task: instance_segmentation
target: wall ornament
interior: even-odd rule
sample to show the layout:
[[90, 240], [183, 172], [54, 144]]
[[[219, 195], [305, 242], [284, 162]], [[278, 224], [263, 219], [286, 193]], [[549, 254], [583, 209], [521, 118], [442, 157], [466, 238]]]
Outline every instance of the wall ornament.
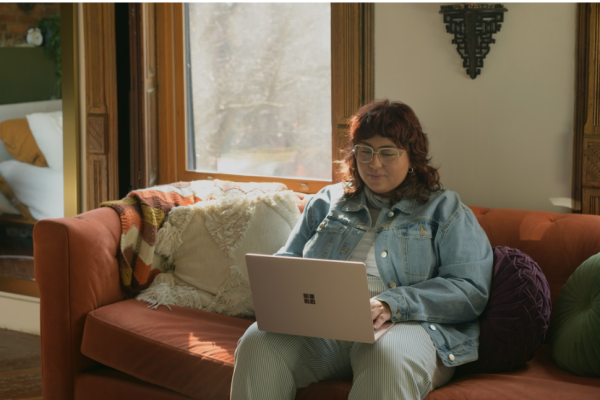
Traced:
[[457, 44], [457, 51], [463, 60], [463, 66], [470, 77], [474, 79], [480, 74], [483, 67], [483, 61], [490, 50], [490, 44], [495, 43], [495, 39], [491, 36], [501, 30], [501, 23], [504, 22], [504, 12], [508, 11], [503, 4], [487, 4], [476, 3], [472, 4], [461, 4], [445, 5], [441, 6], [440, 12], [443, 16], [447, 33], [455, 35], [452, 44]]
[[36, 4], [34, 3], [17, 3], [18, 8], [22, 10], [25, 14], [25, 15], [29, 15], [29, 12], [34, 8]]

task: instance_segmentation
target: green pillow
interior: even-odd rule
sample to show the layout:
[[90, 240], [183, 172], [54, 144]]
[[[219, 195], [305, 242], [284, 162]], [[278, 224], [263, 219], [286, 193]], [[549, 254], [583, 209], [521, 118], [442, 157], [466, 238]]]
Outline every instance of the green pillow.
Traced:
[[583, 376], [600, 376], [600, 315], [600, 252], [581, 264], [568, 279], [558, 298], [551, 329], [551, 351], [553, 359], [562, 368], [575, 374]]

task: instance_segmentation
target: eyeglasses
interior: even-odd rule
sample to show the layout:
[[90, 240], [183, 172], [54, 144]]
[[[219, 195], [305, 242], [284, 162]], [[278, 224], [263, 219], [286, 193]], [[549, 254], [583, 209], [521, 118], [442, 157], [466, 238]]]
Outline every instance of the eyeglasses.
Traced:
[[375, 152], [371, 147], [364, 145], [355, 145], [352, 151], [359, 162], [364, 163], [370, 163], [373, 159], [374, 154], [377, 154], [381, 163], [384, 165], [389, 165], [397, 163], [399, 157], [406, 153], [407, 151], [400, 152], [400, 150], [396, 148], [382, 148]]

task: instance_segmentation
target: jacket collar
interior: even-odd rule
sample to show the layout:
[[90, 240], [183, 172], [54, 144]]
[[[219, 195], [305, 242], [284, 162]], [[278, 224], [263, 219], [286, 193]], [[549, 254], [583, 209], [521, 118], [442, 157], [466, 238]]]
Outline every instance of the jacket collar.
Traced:
[[[345, 202], [345, 204], [341, 205], [341, 210], [345, 212], [356, 212], [362, 209], [366, 209], [367, 205], [366, 195], [362, 190], [359, 194], [353, 197], [346, 195], [339, 202]], [[396, 203], [392, 207], [392, 209], [397, 209], [407, 214], [411, 214], [415, 207], [416, 202], [416, 198], [405, 198]]]

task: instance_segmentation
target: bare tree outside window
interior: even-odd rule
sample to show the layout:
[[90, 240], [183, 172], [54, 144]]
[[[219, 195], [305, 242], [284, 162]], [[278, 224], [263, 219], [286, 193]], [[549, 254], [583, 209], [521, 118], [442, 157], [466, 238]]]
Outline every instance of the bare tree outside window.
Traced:
[[191, 91], [193, 110], [193, 127], [188, 127], [188, 133], [194, 135], [196, 170], [204, 172], [326, 180], [331, 180], [331, 53], [330, 4], [254, 3], [192, 3], [188, 6], [189, 26], [187, 37], [189, 42], [191, 81], [186, 90]]

